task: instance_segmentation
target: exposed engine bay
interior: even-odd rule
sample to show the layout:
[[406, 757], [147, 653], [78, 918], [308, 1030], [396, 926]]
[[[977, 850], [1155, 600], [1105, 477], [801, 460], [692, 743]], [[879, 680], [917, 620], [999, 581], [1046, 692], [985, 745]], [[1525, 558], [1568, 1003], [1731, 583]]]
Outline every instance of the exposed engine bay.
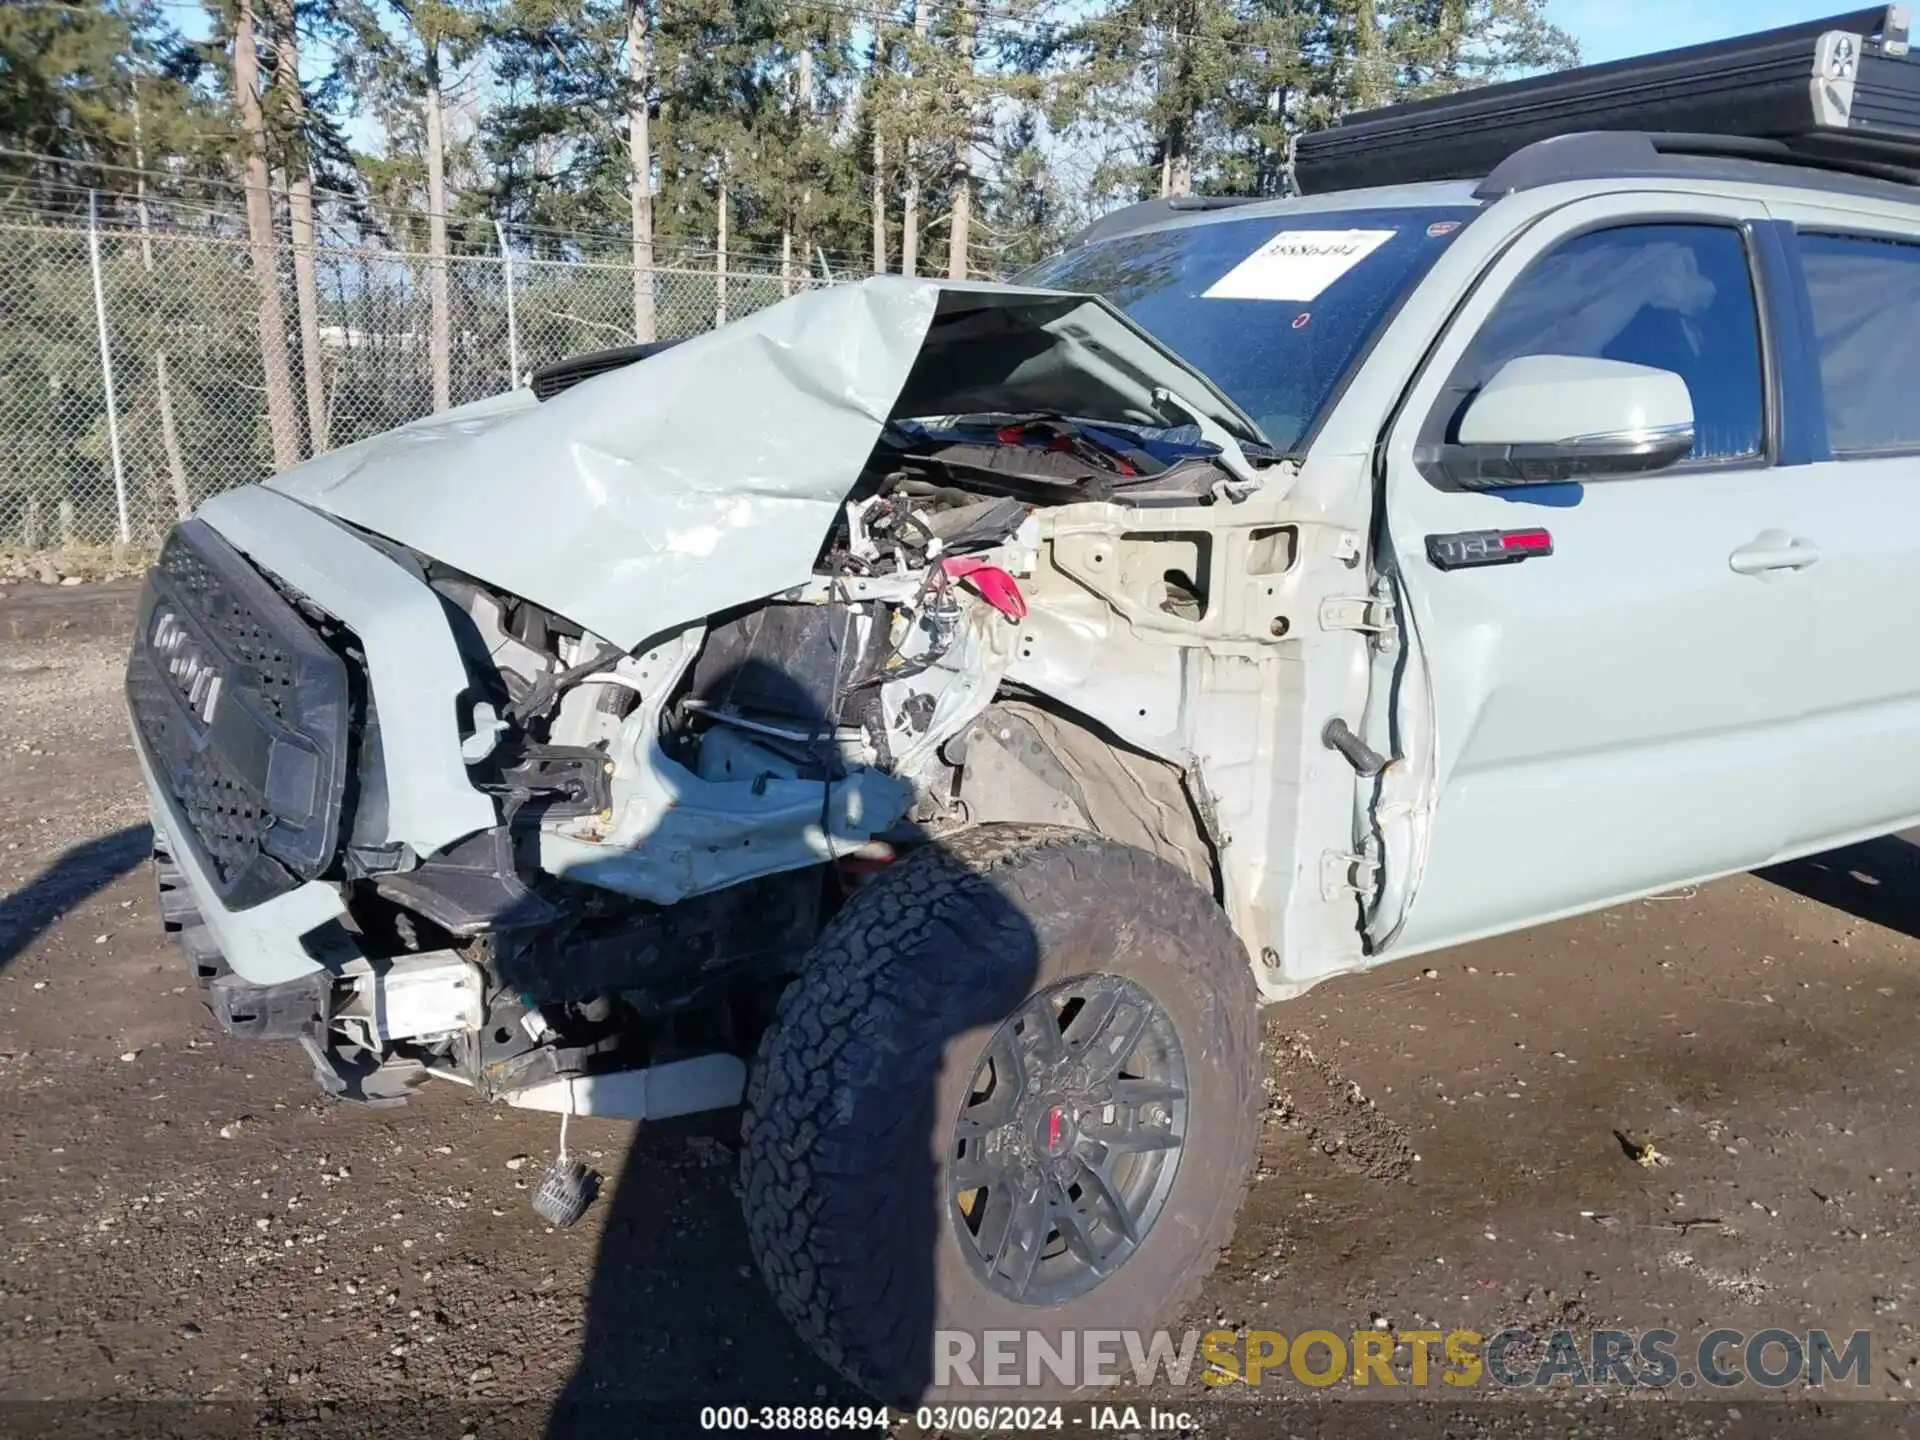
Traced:
[[[808, 583], [667, 635], [635, 654], [429, 558], [389, 547], [442, 598], [472, 680], [463, 754], [476, 787], [496, 798], [502, 823], [424, 860], [347, 840], [353, 919], [374, 973], [345, 975], [332, 1014], [332, 1068], [377, 1099], [432, 1072], [523, 1102], [584, 1108], [578, 1081], [732, 1048], [760, 1020], [740, 1003], [791, 968], [836, 902], [901, 850], [971, 825], [989, 787], [995, 816], [1125, 826], [1076, 779], [1075, 728], [1005, 683], [1042, 545], [1039, 515], [1050, 506], [1092, 502], [1203, 504], [1225, 475], [1198, 434], [1078, 423], [1058, 416], [993, 416], [891, 425], [823, 542]], [[1170, 853], [1205, 855], [1199, 824], [1172, 768], [1140, 754], [1138, 793], [1153, 794]], [[1170, 568], [1160, 580], [1167, 614], [1197, 616], [1202, 579]], [[378, 744], [377, 716], [362, 734], [362, 768], [371, 781]], [[377, 813], [377, 785], [366, 783], [355, 834]]]
[[[302, 1041], [329, 1091], [382, 1102], [438, 1076], [523, 1106], [648, 1117], [733, 1105], [775, 997], [845, 898], [909, 850], [986, 822], [1082, 828], [1169, 860], [1219, 900], [1248, 946], [1260, 990], [1274, 998], [1361, 962], [1355, 898], [1371, 884], [1351, 839], [1355, 789], [1297, 718], [1351, 709], [1365, 692], [1374, 600], [1350, 590], [1364, 541], [1213, 385], [1100, 301], [1045, 292], [878, 282], [805, 297], [686, 343], [583, 358], [540, 384], [335, 453], [208, 503], [173, 573], [157, 567], [129, 674], [160, 828], [179, 832], [178, 928], [218, 939], [203, 975], [228, 1028]], [[261, 635], [301, 659], [293, 690], [255, 693]], [[760, 426], [730, 446], [681, 417], [731, 414], [750, 388]], [[529, 473], [542, 476], [541, 515], [521, 533], [498, 519]], [[244, 903], [225, 869], [229, 852], [259, 872]]]

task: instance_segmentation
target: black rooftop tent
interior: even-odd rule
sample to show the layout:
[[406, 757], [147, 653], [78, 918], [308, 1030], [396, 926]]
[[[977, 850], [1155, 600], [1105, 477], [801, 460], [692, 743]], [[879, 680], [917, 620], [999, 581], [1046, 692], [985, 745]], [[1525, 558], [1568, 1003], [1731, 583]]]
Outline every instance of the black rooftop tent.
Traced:
[[1594, 132], [1637, 132], [1661, 154], [1717, 155], [1806, 165], [1920, 182], [1920, 57], [1908, 52], [1909, 8], [1896, 5], [1848, 13], [1742, 37], [1519, 80], [1350, 115], [1331, 129], [1300, 135], [1293, 151], [1293, 172], [1298, 190], [1308, 194], [1379, 185], [1487, 176], [1518, 152], [1539, 142]]

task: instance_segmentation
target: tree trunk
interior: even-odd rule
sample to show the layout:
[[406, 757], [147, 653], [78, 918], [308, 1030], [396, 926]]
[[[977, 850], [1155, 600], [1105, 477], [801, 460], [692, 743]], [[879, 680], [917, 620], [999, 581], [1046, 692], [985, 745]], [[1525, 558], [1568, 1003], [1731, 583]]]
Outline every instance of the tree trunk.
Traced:
[[[900, 274], [909, 276], [918, 275], [919, 185], [913, 175], [910, 160], [903, 167], [904, 179]], [[909, 144], [907, 148], [910, 157], [913, 147]]]
[[269, 183], [266, 124], [259, 91], [259, 66], [252, 0], [239, 0], [235, 25], [233, 69], [234, 87], [246, 141], [245, 200], [250, 259], [258, 292], [260, 337], [268, 425], [277, 469], [289, 469], [301, 459], [299, 426], [294, 404], [285, 322], [278, 279]]
[[948, 278], [962, 280], [968, 277], [971, 209], [971, 137], [973, 118], [972, 80], [975, 42], [975, 10], [971, 0], [963, 0], [958, 41], [965, 79], [959, 100], [964, 122], [955, 155], [955, 168], [949, 239]]
[[780, 268], [782, 297], [786, 297], [792, 294], [793, 229], [789, 223], [783, 226], [781, 234], [781, 264]]
[[[1160, 139], [1161, 156], [1159, 186], [1159, 197], [1165, 199], [1172, 195], [1172, 167], [1176, 122], [1167, 117]], [[1163, 115], [1165, 115], [1167, 86], [1165, 59], [1154, 67], [1156, 99]], [[1164, 49], [1178, 56], [1181, 39], [1179, 11], [1176, 9]], [[1176, 60], [1174, 68], [1177, 76], [1178, 65]]]
[[656, 337], [652, 208], [653, 188], [649, 111], [651, 86], [647, 0], [628, 0], [627, 49], [629, 194], [633, 276], [633, 313], [635, 340], [651, 343]]
[[[919, 156], [914, 141], [910, 138], [904, 142], [903, 168], [903, 203], [901, 273], [909, 276], [917, 274], [919, 244], [921, 184], [918, 168]], [[915, 0], [914, 34], [919, 46], [925, 46], [929, 35], [932, 9], [931, 0]], [[912, 63], [909, 59], [908, 74], [912, 75]]]
[[328, 449], [328, 404], [324, 379], [316, 273], [313, 183], [307, 140], [305, 100], [300, 78], [300, 62], [294, 0], [273, 0], [278, 85], [287, 110], [294, 147], [287, 163], [287, 194], [310, 452], [316, 454]]
[[424, 117], [427, 155], [429, 319], [429, 349], [434, 412], [439, 413], [451, 408], [451, 331], [447, 244], [447, 194], [445, 178], [444, 112], [437, 41], [426, 46]]
[[719, 186], [717, 201], [716, 287], [716, 329], [727, 324], [727, 256], [730, 197], [727, 182], [723, 179]]
[[190, 516], [193, 507], [188, 485], [185, 461], [171, 396], [167, 354], [163, 348], [155, 353], [156, 396], [161, 426], [161, 436], [177, 518], [184, 520]]
[[948, 278], [962, 280], [968, 278], [971, 210], [971, 173], [963, 160], [958, 166], [951, 214], [948, 265]]
[[1198, 26], [1197, 13], [1189, 20], [1189, 6], [1182, 4], [1175, 27], [1174, 40], [1175, 51], [1174, 108], [1168, 119], [1163, 145], [1162, 197], [1184, 197], [1192, 194], [1192, 145], [1193, 114], [1197, 101], [1193, 59], [1193, 38]]
[[[791, 260], [797, 234], [802, 258], [802, 270], [806, 268], [807, 237], [810, 232], [811, 189], [802, 189], [797, 207], [789, 210], [782, 234], [782, 295], [790, 294], [792, 281]], [[814, 123], [815, 96], [812, 39], [811, 35], [804, 37], [797, 58], [796, 104], [802, 127], [810, 131]]]
[[884, 139], [876, 125], [872, 140], [873, 189], [871, 202], [872, 254], [872, 267], [875, 274], [887, 274], [888, 251], [885, 206], [885, 178]]
[[1192, 195], [1192, 163], [1190, 151], [1186, 146], [1184, 127], [1180, 133], [1179, 149], [1169, 156], [1167, 195], [1177, 197], [1184, 197]]
[[870, 79], [872, 101], [868, 120], [872, 128], [872, 193], [871, 197], [872, 267], [875, 274], [887, 274], [886, 175], [883, 124], [881, 115], [882, 69], [885, 58], [884, 29], [885, 12], [877, 5], [873, 14], [874, 42]]
[[[161, 426], [162, 443], [177, 519], [189, 518], [192, 509], [185, 462], [173, 409], [166, 349], [163, 340], [156, 343], [154, 356], [156, 400]], [[132, 110], [135, 142], [136, 199], [140, 229], [143, 269], [149, 278], [155, 273], [151, 239], [150, 217], [146, 201], [144, 152], [141, 111], [136, 87]]]

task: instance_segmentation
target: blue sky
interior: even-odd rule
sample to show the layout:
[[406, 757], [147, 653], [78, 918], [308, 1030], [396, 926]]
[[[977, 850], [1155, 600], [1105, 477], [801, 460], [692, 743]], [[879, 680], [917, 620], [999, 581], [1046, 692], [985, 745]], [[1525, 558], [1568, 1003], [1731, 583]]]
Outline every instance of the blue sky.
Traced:
[[[1729, 37], [1839, 13], [1849, 8], [1847, 0], [1547, 0], [1547, 17], [1579, 39], [1584, 63], [1597, 63], [1633, 55]], [[1867, 0], [1850, 0], [1857, 9]]]

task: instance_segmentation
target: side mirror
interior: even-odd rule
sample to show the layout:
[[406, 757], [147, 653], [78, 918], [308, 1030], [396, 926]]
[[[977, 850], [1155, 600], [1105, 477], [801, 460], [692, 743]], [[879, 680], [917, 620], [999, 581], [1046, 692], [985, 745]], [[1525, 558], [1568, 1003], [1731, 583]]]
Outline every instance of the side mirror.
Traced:
[[1625, 362], [1573, 356], [1531, 355], [1508, 361], [1485, 383], [1461, 417], [1455, 441], [1431, 448], [1423, 458], [1429, 467], [1463, 488], [1481, 490], [1643, 474], [1672, 464], [1691, 453], [1694, 440], [1693, 406], [1685, 381], [1674, 372]]

